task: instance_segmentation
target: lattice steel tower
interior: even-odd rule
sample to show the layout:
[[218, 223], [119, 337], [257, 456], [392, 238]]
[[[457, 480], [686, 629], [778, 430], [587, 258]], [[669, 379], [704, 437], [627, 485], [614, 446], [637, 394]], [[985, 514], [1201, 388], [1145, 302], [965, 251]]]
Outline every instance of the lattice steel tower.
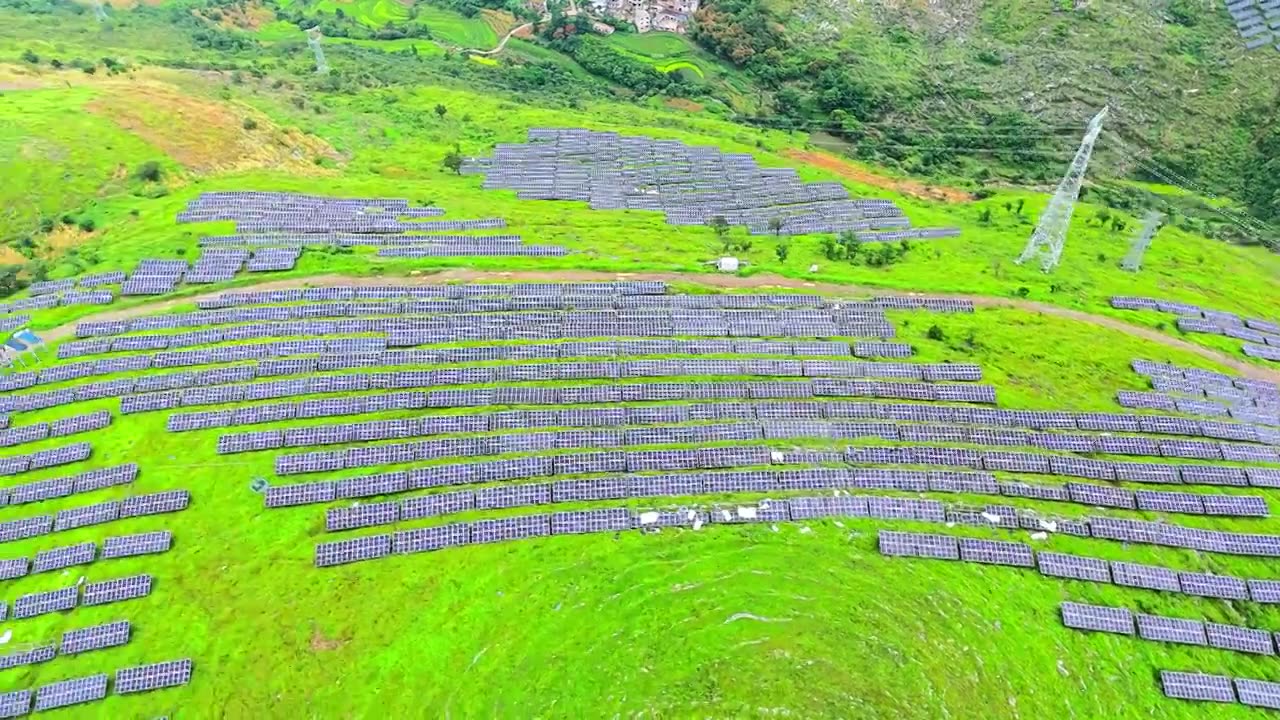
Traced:
[[314, 27], [306, 31], [308, 38], [308, 44], [313, 50], [316, 62], [316, 70], [317, 74], [326, 74], [330, 71], [320, 45], [322, 35], [319, 27]]
[[102, 0], [94, 0], [94, 8], [97, 19], [101, 22], [104, 22], [108, 19], [103, 4]]
[[1142, 260], [1154, 236], [1160, 227], [1164, 215], [1152, 209], [1145, 217], [1142, 225], [1131, 246], [1128, 254], [1123, 261], [1121, 267], [1127, 271], [1136, 272], [1141, 268]]
[[1109, 107], [1105, 107], [1091, 120], [1081, 145], [1068, 171], [1058, 186], [1056, 192], [1040, 218], [1038, 226], [1016, 262], [1021, 264], [1035, 257], [1040, 257], [1042, 270], [1048, 272], [1058, 265], [1062, 253], [1075, 204], [1078, 199], [1083, 178], [1097, 138], [1102, 129], [1102, 123], [1109, 111]]

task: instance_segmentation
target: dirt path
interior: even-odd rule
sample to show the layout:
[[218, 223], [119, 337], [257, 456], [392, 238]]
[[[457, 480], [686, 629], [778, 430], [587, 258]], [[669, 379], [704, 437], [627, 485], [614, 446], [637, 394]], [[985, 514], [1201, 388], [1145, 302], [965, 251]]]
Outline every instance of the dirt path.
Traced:
[[534, 23], [526, 23], [510, 30], [506, 35], [504, 35], [496, 47], [489, 50], [467, 50], [469, 54], [485, 56], [496, 54], [502, 51], [509, 40], [517, 33], [529, 28], [533, 27]]
[[[1280, 371], [1256, 366], [1215, 350], [1149, 328], [1131, 324], [1111, 317], [1093, 314], [1029, 300], [938, 292], [920, 293], [798, 280], [769, 274], [760, 274], [747, 277], [732, 275], [693, 275], [678, 273], [611, 273], [591, 271], [536, 271], [484, 272], [459, 269], [408, 277], [378, 278], [338, 275], [325, 275], [268, 282], [194, 296], [183, 297], [120, 310], [104, 312], [81, 318], [77, 322], [120, 320], [152, 314], [228, 293], [293, 289], [320, 286], [426, 285], [452, 281], [463, 282], [500, 280], [522, 282], [596, 282], [616, 280], [650, 280], [672, 282], [689, 282], [724, 288], [789, 288], [816, 291], [831, 295], [869, 296], [927, 296], [970, 300], [978, 307], [1006, 307], [1061, 317], [1110, 329], [1154, 343], [1190, 352], [1228, 367], [1243, 376], [1280, 384]], [[75, 322], [43, 332], [45, 339], [51, 342], [73, 337]]]

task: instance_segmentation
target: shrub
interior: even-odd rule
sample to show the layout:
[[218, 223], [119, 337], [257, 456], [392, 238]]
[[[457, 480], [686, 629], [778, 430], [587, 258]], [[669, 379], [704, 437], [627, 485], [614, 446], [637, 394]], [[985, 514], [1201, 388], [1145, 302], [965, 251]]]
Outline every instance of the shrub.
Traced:
[[85, 216], [79, 219], [77, 223], [79, 229], [85, 232], [91, 232], [95, 230], [96, 224], [92, 217]]
[[134, 172], [134, 176], [139, 180], [145, 182], [157, 182], [162, 178], [163, 171], [160, 165], [157, 161], [152, 160], [144, 162], [137, 167]]
[[23, 61], [32, 64], [38, 64], [40, 60], [39, 56], [30, 49], [26, 49], [23, 53], [21, 57]]
[[246, 117], [242, 122], [242, 126], [245, 130], [250, 131], [257, 129], [258, 125], [254, 119], [250, 117]]
[[933, 324], [927, 331], [926, 336], [928, 339], [936, 341], [945, 341], [946, 337], [945, 332], [939, 325]]

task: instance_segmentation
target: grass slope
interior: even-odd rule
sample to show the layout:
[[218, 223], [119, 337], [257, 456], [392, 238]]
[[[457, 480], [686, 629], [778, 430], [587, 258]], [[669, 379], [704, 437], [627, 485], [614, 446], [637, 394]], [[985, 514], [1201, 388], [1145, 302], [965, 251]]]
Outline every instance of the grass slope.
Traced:
[[[122, 647], [13, 671], [5, 687], [25, 687], [144, 662], [191, 656], [198, 666], [191, 686], [47, 714], [50, 718], [143, 717], [165, 714], [230, 717], [473, 716], [768, 716], [783, 712], [801, 717], [1009, 718], [1042, 716], [1203, 718], [1203, 707], [1161, 699], [1153, 675], [1158, 668], [1186, 668], [1273, 679], [1280, 677], [1271, 659], [1076, 633], [1061, 628], [1055, 608], [1061, 599], [1121, 604], [1155, 612], [1280, 628], [1280, 610], [1168, 597], [1145, 591], [1052, 581], [1024, 571], [882, 558], [876, 550], [872, 522], [848, 520], [769, 526], [554, 538], [397, 558], [321, 571], [311, 567], [311, 546], [326, 539], [319, 507], [264, 510], [249, 481], [272, 472], [267, 454], [214, 455], [217, 430], [167, 434], [161, 413], [122, 417], [95, 437], [95, 467], [135, 460], [143, 467], [133, 493], [188, 487], [195, 499], [185, 512], [60, 533], [56, 544], [100, 540], [104, 535], [172, 528], [177, 541], [171, 553], [146, 559], [106, 561], [82, 570], [31, 576], [8, 583], [8, 596], [145, 571], [156, 575], [155, 591], [146, 599], [12, 623], [13, 643], [41, 642], [71, 628], [128, 617], [135, 625], [134, 639]], [[918, 346], [920, 361], [971, 360], [983, 363], [1007, 407], [1107, 408], [1114, 388], [1135, 384], [1126, 362], [1152, 350], [1127, 336], [1005, 310], [981, 310], [972, 316], [895, 315], [904, 337]], [[1056, 537], [1036, 544], [1046, 549], [1259, 577], [1278, 577], [1269, 562]], [[1280, 531], [1277, 521], [1204, 520], [1201, 525], [1262, 532]], [[6, 552], [15, 557], [52, 545], [48, 539], [9, 543]], [[42, 503], [41, 513], [87, 503], [69, 499]], [[1213, 367], [1184, 353], [1162, 352], [1171, 361]], [[77, 405], [76, 412], [115, 407], [114, 400]], [[946, 342], [922, 338], [932, 323], [943, 329]], [[24, 416], [23, 422], [53, 419], [63, 413], [47, 411]], [[1253, 717], [1240, 708], [1224, 708], [1215, 717]], [[1038, 504], [1047, 511], [1072, 515], [1071, 505]], [[1054, 361], [1027, 346], [1035, 338]], [[33, 514], [17, 508], [3, 511], [6, 518]], [[68, 474], [45, 469], [30, 480]], [[966, 534], [1004, 537], [1002, 533], [965, 529]]]

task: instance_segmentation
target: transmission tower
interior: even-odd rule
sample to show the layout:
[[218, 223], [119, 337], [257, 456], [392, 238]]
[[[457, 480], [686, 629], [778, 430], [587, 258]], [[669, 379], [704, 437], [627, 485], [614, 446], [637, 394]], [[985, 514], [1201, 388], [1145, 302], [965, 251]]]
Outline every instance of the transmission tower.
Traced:
[[94, 8], [97, 19], [101, 22], [105, 22], [108, 20], [102, 0], [94, 0]]
[[1059, 184], [1050, 202], [1040, 218], [1039, 224], [1016, 263], [1021, 264], [1035, 257], [1040, 257], [1042, 270], [1049, 272], [1059, 264], [1075, 203], [1078, 199], [1083, 178], [1091, 156], [1095, 142], [1102, 129], [1102, 123], [1110, 109], [1105, 106], [1090, 122], [1084, 139], [1068, 171]]
[[1128, 254], [1123, 261], [1121, 266], [1125, 271], [1137, 272], [1141, 267], [1143, 257], [1159, 227], [1164, 215], [1152, 209], [1145, 217], [1142, 225], [1131, 246]]
[[308, 44], [312, 49], [314, 53], [316, 62], [316, 70], [317, 74], [326, 74], [330, 71], [325, 58], [320, 43], [322, 36], [319, 26], [307, 30]]

